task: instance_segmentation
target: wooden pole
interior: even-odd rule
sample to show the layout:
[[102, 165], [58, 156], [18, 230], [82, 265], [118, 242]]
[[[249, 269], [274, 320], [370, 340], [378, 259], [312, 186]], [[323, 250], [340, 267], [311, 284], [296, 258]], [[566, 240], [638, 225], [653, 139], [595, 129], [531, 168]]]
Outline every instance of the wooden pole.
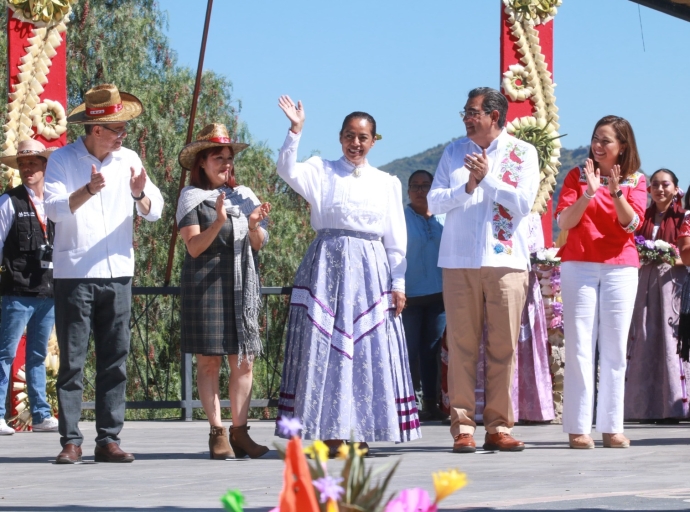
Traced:
[[[201, 80], [203, 72], [203, 65], [212, 9], [213, 0], [208, 0], [204, 27], [196, 77], [195, 86], [193, 94], [191, 109], [187, 134], [185, 145], [189, 144], [192, 140], [197, 107], [201, 84]], [[178, 231], [175, 218], [173, 218], [173, 225], [165, 276], [164, 286], [168, 286], [170, 282]], [[178, 191], [176, 198], [174, 211], [176, 211], [181, 191], [185, 186], [187, 170], [182, 168], [180, 176]]]

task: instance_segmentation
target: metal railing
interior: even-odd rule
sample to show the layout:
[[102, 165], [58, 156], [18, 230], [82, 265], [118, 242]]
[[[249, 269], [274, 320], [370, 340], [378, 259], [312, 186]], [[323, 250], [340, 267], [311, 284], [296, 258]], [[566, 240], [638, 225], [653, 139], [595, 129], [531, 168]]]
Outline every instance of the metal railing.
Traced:
[[[194, 371], [192, 354], [180, 354], [179, 346], [180, 330], [179, 319], [180, 287], [133, 287], [132, 315], [130, 324], [132, 332], [130, 355], [128, 362], [128, 379], [126, 409], [134, 410], [181, 409], [181, 419], [192, 421], [194, 410], [202, 407], [200, 400], [194, 398]], [[264, 348], [264, 352], [255, 362], [255, 387], [258, 383], [265, 397], [250, 400], [250, 408], [266, 408], [278, 406], [277, 398], [282, 364], [282, 340], [287, 318], [288, 302], [285, 297], [290, 295], [292, 287], [261, 287], [264, 307], [260, 320]], [[91, 371], [85, 371], [84, 387], [87, 397], [95, 392], [93, 381], [95, 370], [94, 352], [90, 350]], [[81, 410], [93, 410], [96, 406], [94, 401], [83, 401]], [[221, 379], [227, 380], [229, 370], [224, 358]], [[220, 400], [221, 409], [230, 407], [230, 400]], [[257, 376], [257, 366], [260, 372]]]

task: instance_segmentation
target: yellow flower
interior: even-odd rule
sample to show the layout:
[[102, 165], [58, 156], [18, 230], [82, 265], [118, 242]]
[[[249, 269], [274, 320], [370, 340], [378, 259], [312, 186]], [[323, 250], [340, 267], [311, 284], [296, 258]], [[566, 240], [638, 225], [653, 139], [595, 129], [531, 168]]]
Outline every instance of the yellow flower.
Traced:
[[354, 447], [355, 451], [356, 454], [361, 457], [367, 454], [369, 450], [368, 447], [362, 448], [363, 449], [359, 449], [360, 443], [354, 443]]
[[339, 447], [337, 453], [337, 458], [340, 459], [347, 459], [349, 455], [349, 447], [346, 443], [342, 443]]
[[352, 446], [356, 455], [362, 457], [368, 453], [368, 448], [359, 448], [360, 443], [355, 443], [349, 444], [343, 443], [338, 447], [337, 456], [338, 459], [348, 459], [350, 451], [350, 446]]
[[328, 460], [329, 452], [329, 447], [325, 443], [320, 440], [315, 440], [313, 444], [309, 447], [304, 449], [304, 453], [308, 455], [313, 459], [317, 458], [321, 462]]
[[466, 473], [461, 473], [456, 469], [445, 471], [440, 471], [432, 474], [433, 478], [436, 495], [435, 503], [438, 503], [458, 490], [466, 486], [467, 482]]

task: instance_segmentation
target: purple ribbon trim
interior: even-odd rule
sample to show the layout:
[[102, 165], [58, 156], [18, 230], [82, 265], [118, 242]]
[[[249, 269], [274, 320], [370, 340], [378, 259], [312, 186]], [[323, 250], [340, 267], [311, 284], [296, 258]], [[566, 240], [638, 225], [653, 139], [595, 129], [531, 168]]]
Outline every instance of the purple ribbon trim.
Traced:
[[[308, 291], [309, 294], [315, 302], [321, 306], [329, 315], [335, 318], [335, 313], [326, 305], [321, 302], [312, 292], [308, 287], [294, 286], [293, 285], [293, 289], [300, 289]], [[293, 305], [293, 303], [290, 304]]]
[[383, 292], [380, 298], [368, 309], [364, 312], [362, 313], [354, 319], [353, 323], [356, 323], [360, 318], [364, 316], [372, 310], [378, 305], [382, 302], [384, 296], [387, 295], [391, 294], [393, 292]]

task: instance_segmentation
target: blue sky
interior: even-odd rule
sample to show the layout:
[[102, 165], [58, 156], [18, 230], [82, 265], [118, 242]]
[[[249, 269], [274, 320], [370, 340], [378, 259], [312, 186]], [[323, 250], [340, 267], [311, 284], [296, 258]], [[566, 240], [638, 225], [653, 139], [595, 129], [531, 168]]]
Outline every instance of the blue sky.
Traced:
[[[424, 3], [402, 0], [329, 2], [310, 0], [284, 2], [215, 0], [204, 68], [229, 76], [234, 85], [234, 98], [242, 103], [242, 117], [256, 141], [264, 141], [275, 151], [282, 145], [289, 123], [277, 106], [278, 95], [287, 94], [304, 102], [307, 119], [300, 148], [301, 158], [315, 151], [332, 160], [341, 156], [337, 135], [344, 115], [355, 110], [366, 110], [376, 118], [382, 138], [368, 155], [372, 165], [382, 165], [400, 157], [409, 156], [465, 133], [458, 114], [471, 87], [500, 85], [499, 52], [500, 0], [434, 0]], [[690, 82], [690, 23], [641, 7], [644, 52], [637, 4], [626, 0], [564, 0], [555, 21], [555, 50], [554, 79], [565, 148], [574, 148], [588, 143], [594, 123], [605, 114], [616, 114], [629, 119], [635, 131], [645, 172], [666, 166], [677, 173], [684, 188], [690, 186], [690, 159], [682, 152], [690, 147], [690, 138], [683, 124], [690, 116], [687, 94]], [[168, 36], [181, 64], [196, 69], [206, 7], [204, 0], [161, 0], [161, 7], [169, 13]]]

